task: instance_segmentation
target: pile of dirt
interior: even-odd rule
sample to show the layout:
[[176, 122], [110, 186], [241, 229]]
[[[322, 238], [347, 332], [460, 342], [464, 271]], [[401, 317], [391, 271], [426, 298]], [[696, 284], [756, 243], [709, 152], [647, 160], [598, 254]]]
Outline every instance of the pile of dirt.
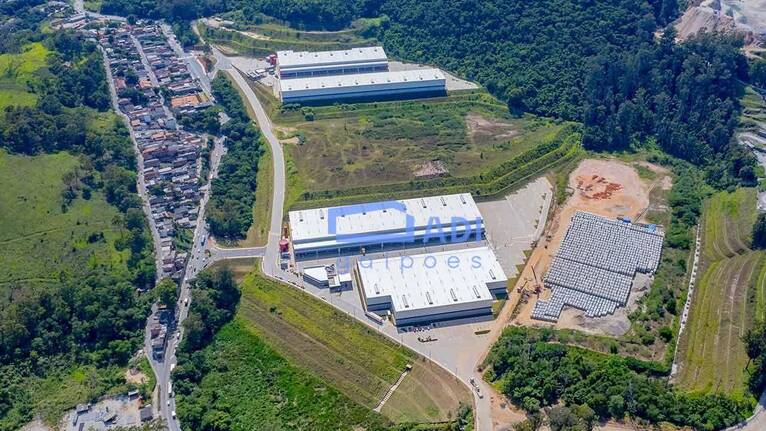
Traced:
[[413, 175], [419, 179], [427, 179], [439, 177], [448, 175], [449, 171], [444, 162], [438, 160], [433, 161], [428, 161], [428, 162], [416, 165]]
[[576, 177], [576, 187], [582, 197], [586, 199], [592, 199], [599, 200], [611, 198], [614, 192], [621, 190], [624, 187], [620, 184], [615, 182], [611, 182], [602, 176], [595, 174], [594, 175], [587, 177], [581, 175]]

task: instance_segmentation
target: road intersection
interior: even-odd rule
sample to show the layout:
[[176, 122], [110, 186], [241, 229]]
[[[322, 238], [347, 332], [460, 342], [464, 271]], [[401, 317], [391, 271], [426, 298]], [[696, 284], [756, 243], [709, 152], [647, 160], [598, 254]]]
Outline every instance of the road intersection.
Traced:
[[[181, 431], [180, 424], [175, 416], [175, 397], [168, 395], [171, 384], [171, 369], [176, 362], [176, 350], [183, 336], [183, 322], [188, 314], [187, 299], [191, 300], [190, 291], [190, 282], [200, 271], [215, 261], [256, 257], [261, 258], [262, 272], [265, 276], [291, 285], [327, 301], [326, 294], [306, 286], [297, 274], [282, 269], [279, 265], [279, 243], [282, 231], [282, 221], [284, 217], [285, 165], [282, 147], [273, 132], [271, 123], [264, 109], [243, 76], [219, 50], [211, 48], [216, 59], [215, 69], [208, 74], [194, 56], [186, 53], [176, 40], [169, 26], [162, 24], [162, 30], [174, 50], [187, 64], [190, 70], [207, 94], [211, 95], [210, 79], [219, 70], [227, 72], [240, 90], [255, 114], [258, 125], [273, 154], [274, 174], [273, 204], [267, 245], [263, 247], [241, 248], [222, 248], [207, 241], [209, 234], [204, 218], [204, 212], [209, 195], [209, 183], [203, 195], [188, 264], [181, 284], [176, 319], [178, 331], [168, 338], [164, 361], [154, 361], [151, 357], [151, 347], [147, 341], [146, 351], [156, 375], [159, 392], [159, 412], [171, 431]], [[474, 352], [468, 355], [452, 355], [463, 358], [459, 362], [444, 359], [450, 352], [434, 352], [420, 344], [404, 339], [408, 334], [385, 331], [381, 333], [396, 342], [406, 345], [421, 354], [428, 357], [461, 380], [470, 388], [475, 381], [484, 394], [492, 394], [493, 390], [482, 378], [475, 368], [484, 355], [484, 351]], [[491, 396], [480, 396], [478, 391], [474, 391], [474, 410], [477, 430], [488, 431], [493, 430]], [[764, 393], [752, 417], [742, 424], [729, 430], [753, 431], [766, 429], [766, 393]], [[364, 318], [362, 311], [355, 303], [338, 298], [327, 302], [341, 310], [357, 317], [359, 321], [378, 330], [382, 329]], [[211, 158], [211, 179], [215, 175], [225, 148], [221, 140], [216, 140]], [[75, 10], [90, 17], [125, 21], [120, 17], [105, 16], [84, 11], [82, 0], [75, 0]], [[503, 326], [501, 316], [491, 326], [491, 332], [486, 336], [490, 345], [498, 337]], [[146, 203], [147, 192], [139, 176], [138, 189]], [[158, 234], [149, 217], [155, 244], [159, 244]], [[116, 95], [111, 78], [108, 80], [116, 104]], [[143, 165], [138, 154], [138, 168]]]

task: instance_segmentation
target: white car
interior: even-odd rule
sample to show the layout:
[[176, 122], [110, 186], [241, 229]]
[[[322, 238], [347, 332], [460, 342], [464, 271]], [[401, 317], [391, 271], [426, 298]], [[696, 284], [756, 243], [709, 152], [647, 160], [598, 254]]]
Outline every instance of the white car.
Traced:
[[177, 412], [173, 411], [171, 413], [173, 419], [177, 418], [176, 417], [176, 413]]

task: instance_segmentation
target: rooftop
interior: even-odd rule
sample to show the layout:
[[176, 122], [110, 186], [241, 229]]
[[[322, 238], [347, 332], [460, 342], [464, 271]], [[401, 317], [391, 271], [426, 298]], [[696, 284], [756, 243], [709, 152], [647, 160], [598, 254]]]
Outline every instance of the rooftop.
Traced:
[[366, 298], [371, 299], [389, 297], [395, 311], [410, 311], [493, 300], [487, 283], [504, 283], [507, 279], [493, 252], [487, 247], [479, 247], [401, 257], [390, 257], [373, 260], [359, 259], [357, 266]]
[[[392, 208], [392, 202], [380, 202], [325, 208], [291, 211], [289, 215], [291, 234], [294, 243], [300, 243], [333, 240], [339, 235], [386, 233], [393, 234], [404, 232], [407, 227], [407, 216], [412, 216], [414, 230], [436, 225], [443, 226], [450, 226], [453, 218], [473, 221], [483, 218], [470, 193], [457, 194], [410, 199], [394, 201], [398, 204], [403, 204], [406, 209], [406, 213]], [[329, 233], [330, 223], [328, 217], [329, 213], [336, 214], [336, 234]]]
[[392, 71], [357, 74], [288, 79], [290, 80], [280, 80], [280, 88], [282, 92], [286, 92], [308, 90], [314, 90], [328, 88], [341, 88], [358, 87], [374, 85], [414, 82], [446, 81], [445, 75], [439, 69], [431, 68], [423, 69], [399, 71]]
[[277, 52], [277, 60], [280, 68], [292, 68], [330, 64], [387, 61], [387, 57], [383, 48], [379, 46], [373, 47], [363, 47], [344, 50], [312, 52], [304, 51], [295, 51], [289, 50]]

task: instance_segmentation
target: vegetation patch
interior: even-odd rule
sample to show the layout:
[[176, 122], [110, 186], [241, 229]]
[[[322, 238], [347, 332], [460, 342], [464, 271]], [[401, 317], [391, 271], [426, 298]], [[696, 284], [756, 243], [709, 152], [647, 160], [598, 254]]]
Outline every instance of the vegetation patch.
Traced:
[[550, 330], [535, 330], [527, 328], [507, 328], [486, 359], [487, 370], [485, 377], [494, 384], [517, 405], [532, 413], [538, 412], [541, 407], [554, 406], [563, 401], [564, 405], [588, 414], [576, 415], [570, 419], [576, 423], [594, 416], [602, 420], [630, 418], [639, 422], [656, 424], [664, 422], [706, 430], [720, 429], [733, 425], [750, 415], [754, 403], [750, 400], [739, 401], [722, 395], [691, 395], [675, 390], [661, 377], [655, 364], [609, 354], [604, 354], [550, 342]]
[[[274, 429], [350, 430], [359, 427], [370, 430], [383, 430], [387, 421], [383, 417], [349, 399], [322, 379], [288, 361], [266, 343], [244, 318], [239, 317], [220, 330], [208, 347], [196, 354], [195, 361], [204, 368], [205, 373], [197, 388], [188, 395], [183, 394], [184, 389], [178, 386], [178, 413], [184, 424], [199, 423], [201, 429], [240, 430], [267, 427]], [[215, 410], [210, 412], [208, 403], [213, 403]]]
[[[413, 371], [405, 379], [407, 391], [395, 391], [392, 404], [382, 411], [393, 420], [421, 422], [439, 422], [454, 418], [461, 402], [470, 404], [470, 394], [466, 387], [445, 371], [420, 357], [413, 352], [390, 341], [353, 318], [314, 298], [266, 279], [256, 274], [251, 274], [245, 278], [242, 284], [243, 295], [238, 315], [275, 350], [288, 359], [320, 376], [354, 401], [370, 409], [375, 407], [409, 364], [413, 365]], [[436, 386], [445, 390], [433, 391]]]
[[679, 364], [678, 385], [688, 390], [705, 393], [723, 393], [738, 397], [748, 397], [746, 369], [748, 358], [742, 338], [754, 323], [756, 312], [755, 290], [762, 273], [765, 256], [763, 252], [751, 250], [751, 231], [757, 217], [755, 189], [739, 189], [733, 193], [719, 192], [704, 203], [701, 265], [688, 322], [679, 346]]

